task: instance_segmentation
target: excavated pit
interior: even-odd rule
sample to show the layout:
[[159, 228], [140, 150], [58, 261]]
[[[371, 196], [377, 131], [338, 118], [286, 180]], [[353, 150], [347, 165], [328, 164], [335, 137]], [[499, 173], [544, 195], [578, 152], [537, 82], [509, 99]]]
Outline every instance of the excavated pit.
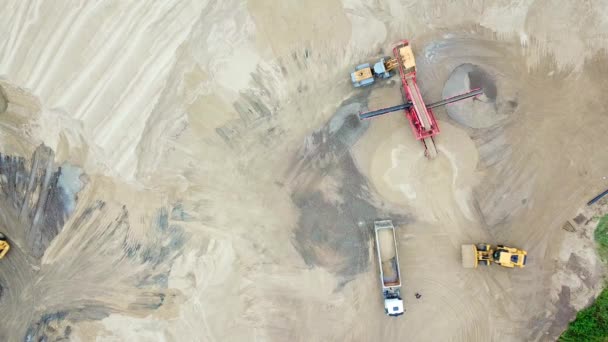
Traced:
[[[450, 75], [442, 91], [442, 98], [449, 98], [456, 95], [461, 94], [470, 90], [479, 88], [483, 89], [484, 93], [470, 101], [462, 101], [451, 104], [447, 106], [447, 112], [450, 118], [462, 125], [473, 128], [487, 128], [494, 125], [498, 125], [507, 115], [502, 108], [502, 99], [497, 99], [497, 87], [493, 76], [480, 67], [472, 64], [464, 64], [457, 67]], [[516, 102], [510, 99], [511, 106]]]

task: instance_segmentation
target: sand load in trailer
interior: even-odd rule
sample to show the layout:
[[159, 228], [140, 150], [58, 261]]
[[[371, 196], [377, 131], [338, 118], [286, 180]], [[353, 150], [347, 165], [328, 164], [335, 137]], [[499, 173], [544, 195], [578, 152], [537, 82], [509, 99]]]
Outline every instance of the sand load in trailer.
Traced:
[[398, 257], [395, 233], [395, 228], [390, 220], [374, 221], [374, 226], [376, 241], [376, 246], [380, 269], [380, 278], [382, 285], [382, 291], [385, 307], [385, 313], [390, 316], [398, 316], [404, 313], [403, 303], [400, 292], [401, 286], [401, 276]]

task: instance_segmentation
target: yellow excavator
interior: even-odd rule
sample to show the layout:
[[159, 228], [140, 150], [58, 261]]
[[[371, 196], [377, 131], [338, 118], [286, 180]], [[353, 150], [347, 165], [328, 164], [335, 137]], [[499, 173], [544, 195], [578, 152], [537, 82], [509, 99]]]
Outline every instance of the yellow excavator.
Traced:
[[5, 235], [2, 233], [0, 233], [0, 259], [4, 258], [4, 257], [8, 252], [10, 248], [10, 246]]
[[517, 267], [522, 268], [526, 265], [527, 257], [527, 252], [523, 250], [511, 247], [507, 247], [503, 245], [498, 245], [494, 247], [489, 244], [481, 243], [476, 245], [470, 244], [466, 245], [462, 245], [461, 249], [462, 255], [462, 264], [464, 268], [476, 268], [479, 264], [484, 265], [489, 265], [493, 262], [501, 266], [511, 268]]

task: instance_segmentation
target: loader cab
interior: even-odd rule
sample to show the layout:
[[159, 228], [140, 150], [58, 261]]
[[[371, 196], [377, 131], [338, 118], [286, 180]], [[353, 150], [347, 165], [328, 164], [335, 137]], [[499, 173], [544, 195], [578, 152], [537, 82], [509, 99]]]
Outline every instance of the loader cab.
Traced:
[[386, 315], [394, 317], [396, 317], [404, 314], [404, 307], [402, 299], [398, 297], [396, 298], [385, 299], [385, 311]]
[[494, 261], [499, 264], [503, 266], [512, 267], [513, 262], [511, 261], [513, 255], [506, 250], [499, 248], [498, 249], [494, 251], [493, 256]]
[[527, 257], [526, 252], [513, 248], [506, 247], [502, 246], [498, 246], [497, 250], [493, 254], [493, 258], [496, 262], [502, 266], [509, 267], [525, 267]]
[[380, 61], [374, 64], [373, 68], [373, 72], [375, 76], [385, 79], [390, 78], [393, 74], [392, 75], [389, 69], [388, 71], [385, 64], [385, 60], [391, 59], [387, 57], [384, 58], [380, 59]]

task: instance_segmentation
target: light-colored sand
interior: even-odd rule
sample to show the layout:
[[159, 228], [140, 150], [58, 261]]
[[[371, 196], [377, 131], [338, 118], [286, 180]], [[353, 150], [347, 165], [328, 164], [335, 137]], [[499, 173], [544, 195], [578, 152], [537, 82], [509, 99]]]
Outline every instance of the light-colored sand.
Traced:
[[393, 236], [392, 231], [388, 229], [381, 229], [378, 233], [378, 237], [380, 248], [380, 253], [381, 261], [387, 261], [395, 257], [396, 253], [394, 248], [395, 244]]
[[378, 241], [380, 248], [380, 253], [381, 265], [383, 273], [383, 281], [386, 285], [393, 282], [397, 281], [398, 274], [396, 262], [395, 240], [394, 240], [392, 231], [388, 229], [382, 229], [378, 231]]
[[[84, 2], [7, 0], [0, 11], [0, 86], [8, 104], [0, 104], [0, 153], [25, 158], [20, 179], [38, 179], [28, 172], [34, 151], [42, 142], [54, 151], [54, 166], [67, 165], [66, 173], [84, 184], [71, 213], [40, 259], [28, 253], [29, 216], [15, 200], [9, 170], [1, 169], [0, 223], [14, 245], [6, 259], [0, 262], [0, 341], [68, 338], [77, 341], [350, 341], [406, 340], [410, 341], [553, 340], [573, 314], [597, 292], [603, 270], [590, 250], [590, 234], [573, 237], [561, 227], [587, 199], [608, 185], [606, 100], [605, 7], [599, 2], [588, 3], [543, 1], [508, 3], [433, 1], [307, 1], [303, 2], [213, 1]], [[425, 102], [439, 100], [450, 72], [463, 63], [474, 63], [496, 78], [498, 120], [484, 120], [483, 129], [473, 129], [449, 118], [444, 109], [435, 109], [442, 132], [436, 139], [439, 155], [433, 162], [427, 161], [401, 113], [374, 119], [363, 136], [343, 132], [364, 130], [343, 113], [326, 134], [315, 134], [331, 117], [343, 100], [351, 98], [350, 111], [357, 111], [365, 100], [365, 90], [351, 88], [348, 75], [353, 66], [389, 53], [392, 42], [410, 38], [419, 68], [418, 81]], [[406, 315], [389, 321], [383, 314], [371, 221], [389, 214], [396, 221]], [[497, 268], [466, 270], [461, 267], [460, 244], [482, 242], [509, 244], [529, 250], [529, 267], [519, 271]], [[385, 82], [370, 92], [368, 107], [375, 108], [399, 103], [398, 85]], [[307, 258], [297, 241], [304, 225], [310, 253], [316, 258]], [[330, 239], [338, 232], [351, 239], [341, 245]]]

